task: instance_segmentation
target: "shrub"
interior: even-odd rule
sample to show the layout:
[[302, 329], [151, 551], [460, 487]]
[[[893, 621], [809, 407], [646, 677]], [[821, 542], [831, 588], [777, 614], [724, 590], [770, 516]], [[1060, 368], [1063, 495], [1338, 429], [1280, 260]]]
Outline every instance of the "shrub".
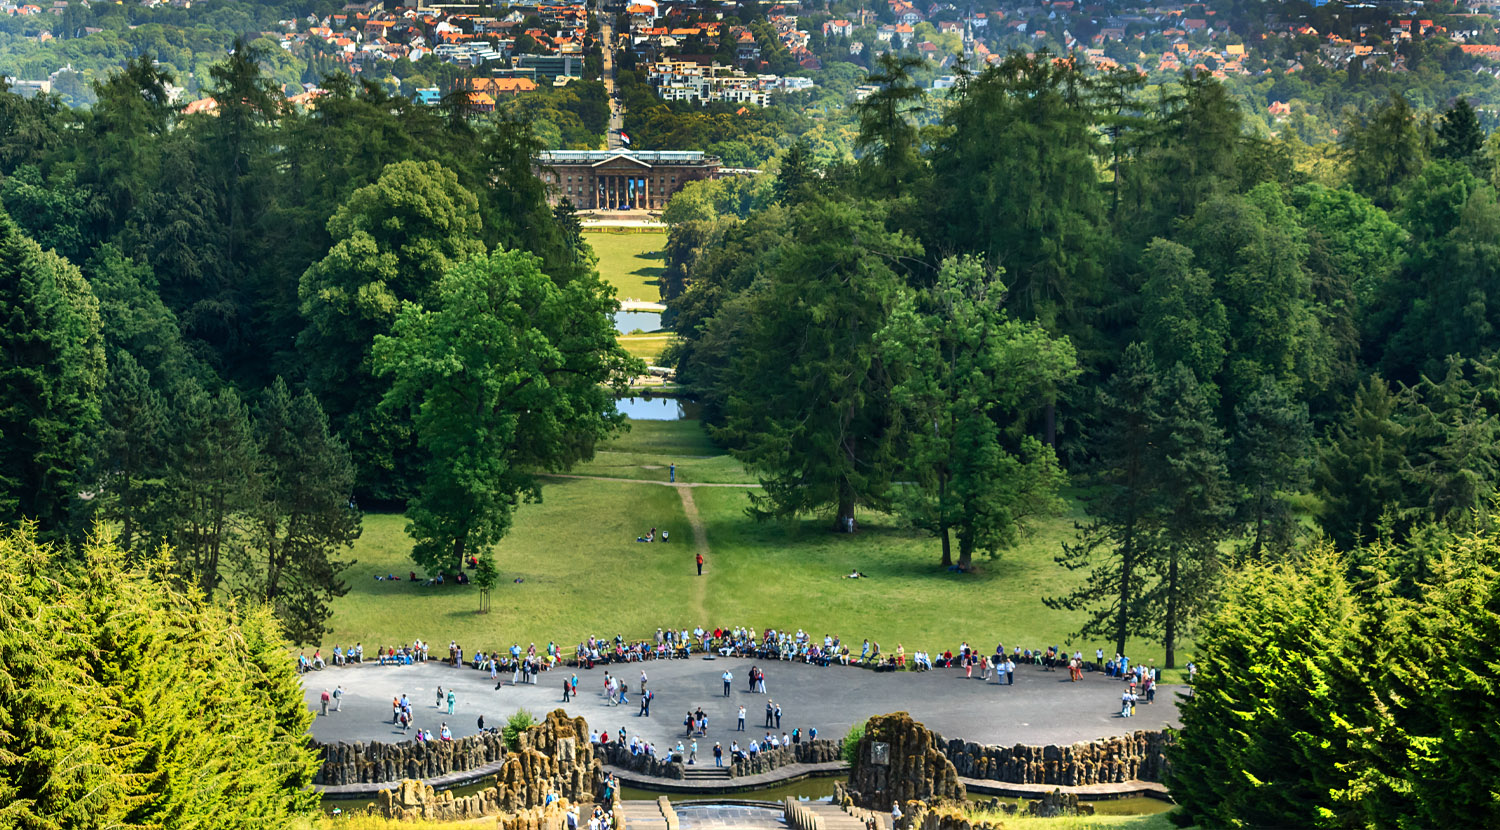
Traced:
[[853, 766], [857, 757], [858, 745], [865, 732], [867, 722], [861, 721], [852, 725], [845, 737], [841, 750], [842, 759]]
[[527, 710], [521, 709], [509, 718], [502, 730], [502, 736], [507, 749], [513, 752], [519, 750], [519, 738], [520, 734], [538, 722], [534, 715]]

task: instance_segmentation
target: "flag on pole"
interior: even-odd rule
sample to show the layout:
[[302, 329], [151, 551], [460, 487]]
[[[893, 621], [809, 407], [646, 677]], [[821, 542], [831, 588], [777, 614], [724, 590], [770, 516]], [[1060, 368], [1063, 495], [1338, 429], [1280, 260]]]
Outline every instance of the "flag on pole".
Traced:
[[631, 139], [628, 134], [621, 130], [619, 134], [621, 143], [626, 146], [630, 146], [631, 142]]

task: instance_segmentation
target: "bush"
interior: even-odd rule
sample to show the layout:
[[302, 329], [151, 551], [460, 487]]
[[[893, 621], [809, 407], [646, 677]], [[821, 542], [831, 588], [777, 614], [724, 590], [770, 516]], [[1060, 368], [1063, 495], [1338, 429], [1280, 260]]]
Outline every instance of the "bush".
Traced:
[[859, 743], [865, 733], [866, 723], [862, 721], [852, 725], [846, 735], [841, 750], [841, 754], [844, 761], [852, 765], [856, 762]]
[[534, 715], [523, 708], [511, 716], [502, 730], [502, 736], [507, 749], [513, 752], [519, 750], [519, 737], [522, 732], [538, 723]]

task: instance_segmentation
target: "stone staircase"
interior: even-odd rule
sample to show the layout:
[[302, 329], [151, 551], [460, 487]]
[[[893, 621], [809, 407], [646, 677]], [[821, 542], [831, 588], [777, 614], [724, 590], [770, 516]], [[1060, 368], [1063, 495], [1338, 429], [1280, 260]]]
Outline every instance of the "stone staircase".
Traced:
[[732, 779], [729, 767], [703, 766], [695, 764], [683, 767], [684, 782], [728, 782]]

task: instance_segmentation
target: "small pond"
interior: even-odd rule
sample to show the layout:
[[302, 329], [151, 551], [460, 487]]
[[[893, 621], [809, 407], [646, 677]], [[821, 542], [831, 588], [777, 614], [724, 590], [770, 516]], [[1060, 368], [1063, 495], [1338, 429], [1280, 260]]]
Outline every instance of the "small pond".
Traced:
[[616, 399], [616, 410], [635, 420], [693, 420], [698, 418], [701, 407], [697, 402], [687, 399], [668, 397], [631, 397]]
[[619, 333], [628, 334], [634, 331], [649, 332], [658, 331], [661, 327], [661, 313], [654, 311], [617, 311], [614, 315], [615, 328]]

